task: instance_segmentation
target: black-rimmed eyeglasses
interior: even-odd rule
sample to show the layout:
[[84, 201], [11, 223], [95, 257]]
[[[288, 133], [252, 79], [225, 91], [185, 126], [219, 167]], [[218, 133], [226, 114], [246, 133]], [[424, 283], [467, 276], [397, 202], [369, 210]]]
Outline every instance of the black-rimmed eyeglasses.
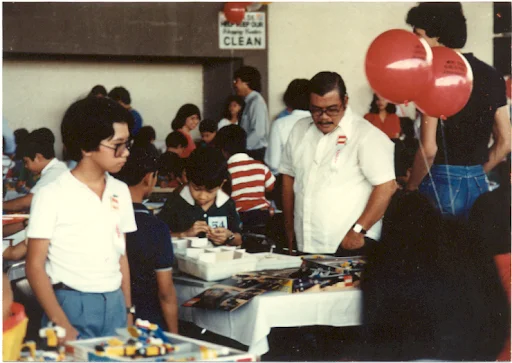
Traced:
[[132, 140], [130, 140], [123, 143], [116, 144], [115, 146], [106, 145], [101, 143], [100, 144], [100, 145], [110, 149], [114, 150], [114, 156], [117, 157], [121, 157], [123, 154], [125, 150], [130, 150], [132, 146]]

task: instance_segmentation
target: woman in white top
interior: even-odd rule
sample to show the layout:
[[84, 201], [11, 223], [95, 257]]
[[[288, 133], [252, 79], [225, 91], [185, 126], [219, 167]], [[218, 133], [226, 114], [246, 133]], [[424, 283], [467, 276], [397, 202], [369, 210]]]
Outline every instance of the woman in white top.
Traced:
[[231, 125], [233, 124], [237, 126], [240, 120], [245, 104], [244, 100], [241, 96], [233, 95], [227, 98], [226, 105], [224, 110], [223, 117], [218, 124], [218, 130], [225, 126]]

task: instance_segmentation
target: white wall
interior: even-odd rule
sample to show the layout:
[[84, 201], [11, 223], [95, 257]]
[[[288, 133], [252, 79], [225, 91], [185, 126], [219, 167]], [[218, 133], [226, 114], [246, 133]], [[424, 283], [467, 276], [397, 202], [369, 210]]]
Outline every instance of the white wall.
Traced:
[[[350, 99], [349, 102], [355, 111], [363, 114], [367, 112], [372, 96], [364, 71], [364, 63], [366, 52], [373, 39], [386, 30], [397, 28], [411, 30], [405, 22], [406, 14], [416, 3], [393, 2], [371, 3], [340, 2], [336, 3], [309, 3], [274, 2], [269, 5], [268, 33], [269, 37], [269, 111], [272, 120], [283, 109], [282, 96], [289, 82], [296, 78], [310, 78], [318, 72], [326, 70], [338, 72], [345, 81]], [[492, 39], [493, 21], [492, 2], [463, 3], [463, 9], [468, 23], [468, 41], [464, 50], [474, 52], [476, 56], [487, 63], [492, 64]]]
[[60, 125], [64, 112], [71, 103], [86, 96], [92, 87], [97, 84], [102, 84], [109, 90], [116, 86], [123, 86], [130, 91], [133, 107], [141, 113], [145, 125], [151, 125], [156, 129], [157, 139], [164, 139], [171, 130], [170, 124], [180, 106], [186, 103], [195, 103], [202, 111], [203, 87], [202, 65], [140, 64], [76, 62], [46, 61], [3, 61], [3, 90], [2, 94], [3, 104], [3, 114], [12, 130], [22, 127], [32, 130], [43, 126], [51, 128], [56, 137], [56, 152], [60, 157], [62, 146], [60, 132]]

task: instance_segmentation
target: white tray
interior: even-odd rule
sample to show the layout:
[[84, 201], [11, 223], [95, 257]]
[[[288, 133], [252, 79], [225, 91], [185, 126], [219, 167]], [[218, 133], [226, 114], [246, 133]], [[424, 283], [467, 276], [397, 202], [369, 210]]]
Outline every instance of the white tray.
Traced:
[[254, 271], [258, 260], [257, 258], [253, 257], [249, 254], [245, 254], [244, 258], [229, 260], [231, 261], [223, 261], [215, 263], [209, 263], [201, 261], [197, 259], [177, 254], [175, 256], [178, 262], [178, 266], [180, 271], [207, 281], [216, 281], [228, 278], [235, 274], [242, 272]]
[[281, 254], [271, 254], [267, 252], [257, 253], [250, 254], [258, 259], [255, 270], [258, 271], [270, 269], [299, 268], [302, 264], [302, 260], [300, 257]]

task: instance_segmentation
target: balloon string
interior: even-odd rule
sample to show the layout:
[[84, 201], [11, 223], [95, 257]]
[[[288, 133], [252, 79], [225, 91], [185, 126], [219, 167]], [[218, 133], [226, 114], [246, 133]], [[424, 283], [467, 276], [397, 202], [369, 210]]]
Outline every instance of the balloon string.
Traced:
[[[450, 206], [452, 211], [452, 215], [456, 216], [455, 215], [455, 209], [454, 204], [453, 191], [451, 181], [451, 176], [449, 170], [449, 164], [447, 152], [446, 141], [444, 130], [444, 124], [443, 120], [440, 121], [441, 125], [441, 136], [443, 144], [444, 160], [444, 162], [446, 166], [446, 173], [448, 177], [448, 183], [450, 199]], [[442, 212], [442, 209], [440, 205], [440, 209]]]

